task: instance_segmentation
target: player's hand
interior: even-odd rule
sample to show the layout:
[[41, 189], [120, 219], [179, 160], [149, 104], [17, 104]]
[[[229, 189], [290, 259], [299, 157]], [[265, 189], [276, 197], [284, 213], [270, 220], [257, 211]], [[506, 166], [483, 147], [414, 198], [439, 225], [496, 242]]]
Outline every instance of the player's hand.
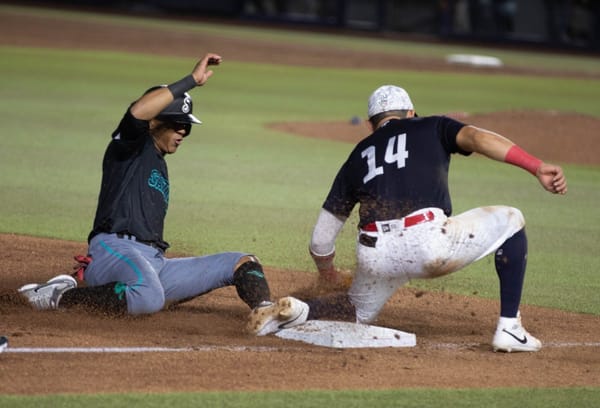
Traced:
[[208, 69], [208, 66], [213, 65], [219, 65], [222, 60], [222, 56], [212, 53], [207, 53], [196, 65], [191, 73], [199, 87], [205, 84], [210, 76], [212, 76], [213, 72], [212, 70]]
[[559, 194], [563, 195], [567, 193], [567, 183], [566, 178], [561, 167], [556, 165], [546, 163], [542, 163], [538, 169], [536, 175], [539, 181], [546, 190], [550, 192], [555, 194]]

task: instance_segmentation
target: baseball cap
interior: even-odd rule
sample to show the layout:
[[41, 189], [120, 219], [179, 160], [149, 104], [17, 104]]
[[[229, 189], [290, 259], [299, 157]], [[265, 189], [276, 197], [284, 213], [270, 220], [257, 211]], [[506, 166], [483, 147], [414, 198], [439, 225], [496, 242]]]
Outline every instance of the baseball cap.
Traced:
[[412, 102], [407, 92], [402, 88], [392, 85], [384, 85], [375, 90], [371, 95], [368, 102], [368, 119], [380, 113], [395, 110], [414, 110]]
[[[163, 121], [167, 121], [179, 123], [196, 124], [200, 124], [202, 123], [198, 118], [193, 115], [193, 104], [191, 96], [186, 91], [182, 96], [176, 98], [165, 108], [159, 113], [156, 118]], [[151, 87], [144, 93], [148, 93], [154, 90], [162, 87], [166, 87], [166, 85]]]

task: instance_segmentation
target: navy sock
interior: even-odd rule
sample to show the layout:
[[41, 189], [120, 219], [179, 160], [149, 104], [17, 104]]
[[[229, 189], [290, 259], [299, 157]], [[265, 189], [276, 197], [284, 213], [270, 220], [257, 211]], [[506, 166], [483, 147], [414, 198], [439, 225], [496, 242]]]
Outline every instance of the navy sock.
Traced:
[[527, 260], [527, 240], [525, 230], [521, 229], [510, 238], [506, 240], [496, 252], [495, 257], [495, 266], [500, 282], [500, 299], [501, 307], [500, 316], [512, 318], [516, 317], [519, 309]]
[[252, 309], [261, 304], [261, 302], [270, 300], [270, 290], [264, 275], [262, 267], [259, 263], [252, 261], [247, 261], [237, 268], [238, 269], [234, 272], [233, 283], [236, 288], [239, 297]]

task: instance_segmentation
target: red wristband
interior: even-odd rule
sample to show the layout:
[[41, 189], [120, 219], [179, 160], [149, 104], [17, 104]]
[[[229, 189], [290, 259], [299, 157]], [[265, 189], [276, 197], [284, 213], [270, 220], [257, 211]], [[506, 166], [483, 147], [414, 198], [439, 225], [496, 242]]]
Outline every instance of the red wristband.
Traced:
[[526, 170], [535, 176], [542, 162], [541, 160], [529, 154], [522, 149], [518, 145], [513, 145], [508, 151], [505, 157], [504, 162], [515, 165], [522, 168]]

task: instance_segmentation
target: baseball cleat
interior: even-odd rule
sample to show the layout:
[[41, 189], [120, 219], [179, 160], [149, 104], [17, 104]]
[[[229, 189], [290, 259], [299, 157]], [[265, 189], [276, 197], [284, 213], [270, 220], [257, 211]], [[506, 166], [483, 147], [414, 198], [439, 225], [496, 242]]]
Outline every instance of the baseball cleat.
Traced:
[[250, 315], [250, 320], [247, 327], [249, 333], [259, 336], [263, 336], [284, 329], [300, 325], [306, 322], [309, 310], [309, 306], [305, 303], [293, 297], [284, 297], [273, 303], [269, 303], [255, 308]]
[[494, 352], [500, 351], [507, 352], [536, 352], [540, 350], [542, 346], [542, 342], [533, 336], [525, 330], [521, 323], [520, 314], [515, 318], [508, 318], [500, 317], [498, 324], [492, 343]]
[[0, 336], [0, 353], [7, 349], [8, 347], [8, 338], [5, 336]]
[[34, 308], [39, 310], [56, 309], [62, 296], [66, 291], [77, 287], [77, 282], [72, 276], [63, 274], [53, 278], [44, 284], [27, 284], [18, 289], [18, 292], [25, 297]]

